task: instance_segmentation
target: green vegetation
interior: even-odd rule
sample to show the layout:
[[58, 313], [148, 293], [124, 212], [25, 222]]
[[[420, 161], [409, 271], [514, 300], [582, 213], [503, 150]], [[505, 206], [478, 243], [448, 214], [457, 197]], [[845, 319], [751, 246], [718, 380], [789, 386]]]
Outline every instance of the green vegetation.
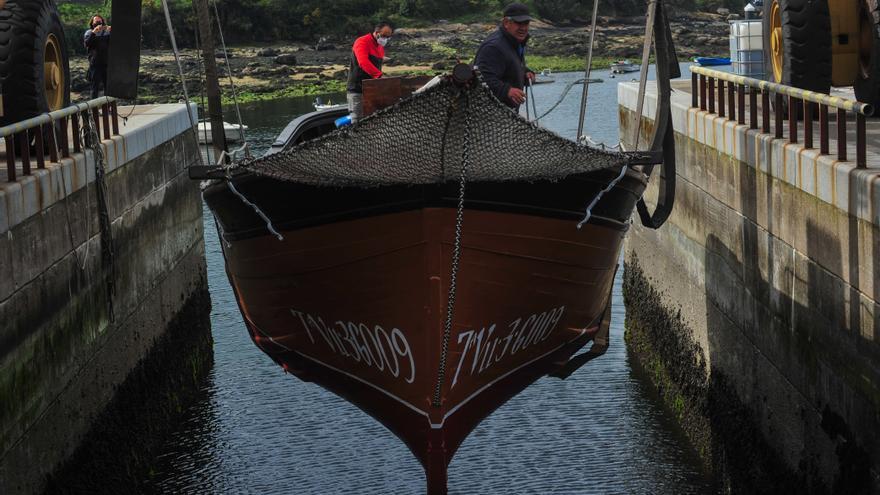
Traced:
[[[344, 92], [346, 89], [346, 81], [328, 80], [317, 82], [296, 82], [284, 87], [268, 92], [260, 92], [246, 91], [238, 93], [237, 97], [238, 103], [263, 100], [270, 100], [279, 98], [298, 97]], [[232, 104], [233, 100], [230, 91], [223, 91], [223, 104]]]
[[[356, 34], [368, 32], [377, 21], [387, 20], [399, 27], [425, 27], [441, 19], [465, 23], [494, 21], [500, 18], [503, 8], [511, 0], [339, 0], [331, 2], [317, 0], [216, 0], [226, 41], [231, 44], [260, 42], [295, 41], [317, 42], [323, 37], [343, 37], [347, 39]], [[587, 23], [593, 3], [580, 0], [525, 0], [538, 16], [553, 22], [572, 22]], [[150, 48], [169, 47], [169, 38], [160, 0], [142, 0], [142, 29], [144, 46]], [[102, 2], [74, 3], [63, 1], [58, 5], [66, 31], [69, 27], [71, 41], [79, 38], [86, 27], [89, 16], [94, 13], [109, 14], [109, 5]], [[168, 0], [178, 44], [182, 47], [193, 47], [195, 43], [195, 14], [191, 0]], [[723, 6], [739, 12], [746, 0], [671, 0], [671, 4], [680, 11], [697, 10], [711, 10]], [[613, 16], [643, 15], [645, 11], [645, 0], [618, 0], [600, 4], [600, 14]], [[72, 49], [80, 49], [81, 42], [71, 43]]]

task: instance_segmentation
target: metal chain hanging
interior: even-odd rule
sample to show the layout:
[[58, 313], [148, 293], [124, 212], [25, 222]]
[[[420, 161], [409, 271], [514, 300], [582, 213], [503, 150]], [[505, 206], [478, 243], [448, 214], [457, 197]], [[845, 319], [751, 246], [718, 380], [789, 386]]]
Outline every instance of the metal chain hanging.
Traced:
[[463, 133], [459, 182], [459, 195], [456, 215], [455, 234], [446, 316], [438, 370], [438, 375], [432, 401], [433, 407], [441, 407], [442, 386], [445, 379], [446, 365], [449, 343], [453, 324], [455, 303], [457, 287], [457, 276], [460, 266], [463, 215], [468, 166], [470, 161], [470, 131], [471, 125], [470, 112], [468, 112], [469, 100], [467, 93], [461, 93], [464, 101], [465, 119]]
[[92, 149], [95, 168], [95, 184], [100, 234], [102, 265], [104, 272], [104, 279], [107, 290], [107, 301], [109, 318], [112, 323], [115, 319], [113, 305], [113, 299], [115, 292], [115, 265], [112, 229], [106, 198], [105, 165], [105, 158], [99, 135], [91, 120], [91, 115], [87, 112], [85, 118], [83, 118], [80, 138], [83, 150], [88, 148]]

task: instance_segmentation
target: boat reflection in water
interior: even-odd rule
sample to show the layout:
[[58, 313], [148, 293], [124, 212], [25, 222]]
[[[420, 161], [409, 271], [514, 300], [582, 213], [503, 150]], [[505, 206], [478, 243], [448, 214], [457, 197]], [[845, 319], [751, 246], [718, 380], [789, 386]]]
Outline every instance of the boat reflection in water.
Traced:
[[[637, 168], [619, 166], [554, 178], [529, 177], [502, 181], [483, 180], [476, 168], [466, 188], [466, 203], [462, 203], [464, 179], [364, 187], [349, 185], [328, 187], [317, 184], [304, 172], [301, 181], [287, 181], [247, 167], [214, 173], [216, 178], [203, 192], [221, 227], [228, 275], [253, 342], [288, 372], [340, 395], [375, 418], [405, 442], [425, 468], [429, 493], [446, 493], [447, 467], [463, 440], [487, 415], [548, 372], [565, 376], [607, 347], [610, 295], [622, 241], [634, 207], [646, 184], [647, 176]], [[328, 133], [346, 110], [330, 109], [301, 116], [287, 127], [270, 153]], [[348, 139], [365, 139], [374, 127], [368, 117], [350, 132], [305, 144], [300, 153]], [[563, 139], [536, 128], [505, 109], [496, 114], [522, 132], [538, 132], [546, 146]], [[614, 154], [596, 151], [597, 157], [625, 164], [656, 163], [656, 154]], [[585, 204], [608, 188], [580, 229]], [[460, 91], [449, 85], [434, 89], [433, 99]], [[480, 87], [471, 87], [470, 104], [485, 96]], [[573, 354], [593, 340], [591, 351], [571, 361]], [[383, 160], [400, 159], [385, 153]], [[284, 155], [287, 161], [303, 155]]]

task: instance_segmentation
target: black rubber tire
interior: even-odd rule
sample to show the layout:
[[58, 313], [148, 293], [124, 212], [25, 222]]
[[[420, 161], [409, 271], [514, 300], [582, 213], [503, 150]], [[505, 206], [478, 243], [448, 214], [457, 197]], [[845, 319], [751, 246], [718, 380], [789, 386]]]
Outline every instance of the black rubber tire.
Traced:
[[876, 109], [880, 102], [880, 32], [876, 31], [880, 28], [880, 0], [861, 0], [860, 4], [860, 15], [867, 15], [871, 23], [873, 43], [871, 48], [870, 59], [866, 67], [861, 67], [853, 85], [856, 99], [861, 102], [870, 104]]
[[54, 0], [6, 0], [5, 8], [0, 9], [0, 85], [2, 85], [4, 116], [0, 118], [0, 124], [4, 125], [38, 115], [49, 110], [44, 88], [44, 70], [43, 66], [45, 42], [50, 34], [54, 34], [61, 48], [64, 81], [63, 106], [70, 105], [70, 74], [66, 40]]
[[[764, 32], [765, 70], [770, 81], [822, 93], [829, 93], [831, 86], [832, 65], [831, 56], [831, 24], [827, 0], [772, 0], [765, 3], [763, 28]], [[770, 28], [772, 7], [774, 3], [778, 3], [780, 9], [783, 44], [783, 64], [781, 80], [776, 80], [771, 59]]]

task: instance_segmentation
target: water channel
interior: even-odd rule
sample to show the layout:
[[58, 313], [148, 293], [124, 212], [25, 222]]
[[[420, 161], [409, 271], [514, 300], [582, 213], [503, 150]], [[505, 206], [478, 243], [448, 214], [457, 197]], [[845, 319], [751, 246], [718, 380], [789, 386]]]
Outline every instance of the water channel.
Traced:
[[[198, 403], [190, 409], [159, 460], [151, 484], [162, 493], [354, 494], [424, 494], [424, 471], [402, 442], [357, 408], [313, 384], [301, 382], [286, 374], [254, 345], [249, 338], [225, 274], [222, 256], [211, 213], [205, 208], [205, 231], [215, 355], [214, 365]], [[587, 364], [566, 380], [544, 377], [487, 418], [463, 444], [450, 466], [449, 485], [452, 494], [577, 494], [642, 493], [663, 494], [712, 493], [712, 482], [701, 471], [700, 463], [654, 395], [650, 385], [632, 363], [624, 343], [624, 311], [619, 271], [613, 298], [612, 345], [606, 355]], [[250, 128], [248, 135], [257, 152], [264, 150], [291, 118], [311, 110], [312, 97], [248, 104], [241, 108], [243, 120]], [[637, 73], [612, 78], [606, 70], [593, 74], [605, 82], [591, 86], [586, 131], [596, 141], [618, 143], [617, 82], [637, 77]], [[575, 136], [581, 87], [575, 87], [562, 105], [540, 123], [564, 136]], [[567, 84], [581, 74], [552, 74], [556, 82], [535, 86], [535, 100], [540, 114], [555, 102]], [[331, 101], [342, 101], [345, 95], [331, 95]], [[228, 111], [225, 120], [233, 122], [234, 112]]]

